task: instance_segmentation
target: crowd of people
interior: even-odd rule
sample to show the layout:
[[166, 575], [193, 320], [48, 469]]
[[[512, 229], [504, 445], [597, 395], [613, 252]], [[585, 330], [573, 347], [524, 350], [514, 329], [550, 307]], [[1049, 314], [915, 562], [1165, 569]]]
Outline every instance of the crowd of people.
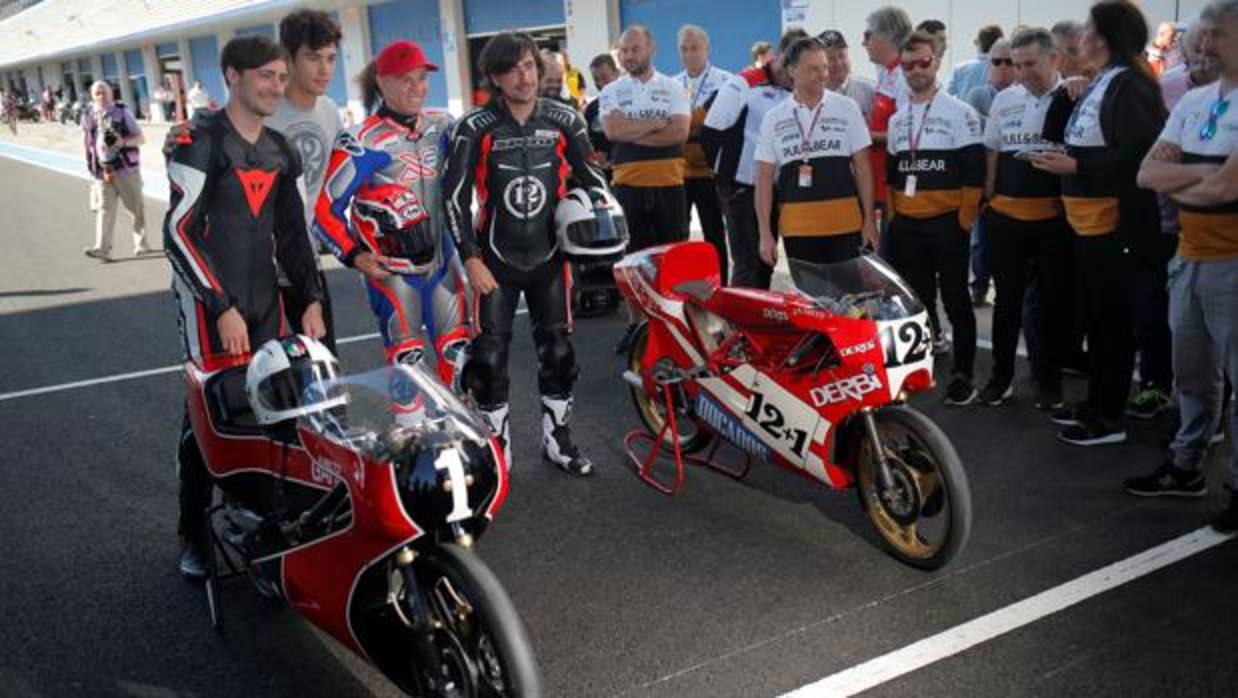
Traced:
[[[572, 187], [619, 205], [630, 233], [629, 251], [687, 239], [693, 209], [730, 285], [768, 289], [778, 256], [825, 265], [872, 253], [884, 257], [930, 307], [935, 351], [951, 354], [945, 403], [1001, 405], [1014, 395], [1017, 340], [1025, 336], [1035, 386], [1034, 405], [1061, 427], [1060, 440], [1084, 447], [1125, 441], [1128, 417], [1152, 417], [1174, 408], [1180, 416], [1170, 455], [1153, 473], [1124, 483], [1137, 496], [1200, 496], [1207, 490], [1201, 467], [1238, 369], [1238, 112], [1228, 108], [1238, 80], [1238, 0], [1214, 0], [1181, 38], [1171, 31], [1149, 43], [1146, 19], [1130, 0], [1100, 0], [1081, 22], [1066, 20], [1051, 27], [984, 27], [975, 38], [976, 58], [957, 65], [946, 85], [940, 79], [947, 27], [933, 19], [914, 24], [905, 11], [889, 5], [870, 12], [861, 42], [877, 71], [875, 82], [851, 73], [846, 35], [790, 29], [775, 43], [753, 46], [753, 63], [734, 73], [712, 64], [707, 29], [687, 24], [674, 35], [682, 69], [667, 75], [653, 65], [657, 39], [645, 26], [627, 26], [613, 52], [594, 57], [587, 69], [600, 94], [587, 102], [585, 77], [562, 52], [544, 51], [525, 33], [494, 35], [479, 57], [486, 102], [457, 120], [426, 105], [432, 66], [419, 45], [402, 39], [385, 47], [359, 77], [369, 117], [346, 130], [326, 93], [342, 35], [329, 14], [302, 9], [281, 22], [279, 45], [261, 37], [236, 37], [221, 52], [229, 101], [173, 131], [167, 148], [172, 196], [163, 234], [174, 274], [186, 352], [210, 366], [220, 366], [282, 332], [284, 316], [296, 331], [334, 344], [330, 298], [313, 250], [321, 243], [361, 275], [391, 362], [417, 362], [432, 354], [442, 380], [472, 397], [510, 457], [508, 354], [517, 302], [526, 298], [536, 350], [544, 459], [573, 475], [590, 475], [595, 466], [571, 438], [572, 391], [578, 370], [571, 340], [570, 272], [556, 238], [554, 209]], [[186, 420], [180, 443], [182, 572], [202, 575], [203, 510], [210, 482]], [[976, 305], [987, 301], [994, 286], [993, 365], [982, 387], [975, 382]], [[1087, 375], [1086, 399], [1066, 405], [1061, 375], [1071, 368]], [[1237, 495], [1215, 525], [1238, 529]], [[1226, 486], [1238, 490], [1238, 461]], [[617, 346], [625, 351], [636, 317]], [[1136, 355], [1140, 381], [1131, 397]]]

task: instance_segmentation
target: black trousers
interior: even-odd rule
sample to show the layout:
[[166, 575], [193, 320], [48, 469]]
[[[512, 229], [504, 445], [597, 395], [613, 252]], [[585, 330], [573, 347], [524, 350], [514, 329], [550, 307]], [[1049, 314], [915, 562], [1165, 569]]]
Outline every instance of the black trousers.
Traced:
[[[319, 281], [323, 293], [322, 304], [322, 316], [327, 334], [320, 340], [330, 349], [333, 354], [337, 354], [335, 331], [332, 304], [324, 272], [318, 271]], [[299, 334], [303, 332], [302, 323], [302, 316], [308, 304], [298, 294], [291, 292], [291, 288], [281, 287], [287, 319], [294, 332]]]
[[838, 235], [822, 236], [782, 236], [785, 251], [789, 261], [798, 260], [819, 264], [832, 264], [856, 258], [861, 254], [862, 236], [860, 231]]
[[726, 283], [729, 268], [727, 242], [727, 236], [722, 211], [722, 203], [712, 178], [698, 178], [694, 179], [685, 179], [684, 188], [687, 199], [688, 213], [695, 207], [701, 226], [704, 239], [713, 245], [718, 253], [722, 283]]
[[976, 321], [969, 294], [968, 275], [970, 256], [970, 233], [959, 226], [957, 211], [933, 218], [919, 219], [896, 215], [889, 226], [889, 250], [894, 268], [909, 284], [922, 301], [931, 300], [935, 285], [940, 294], [948, 318], [953, 329], [953, 373], [972, 378], [976, 348]]
[[1154, 243], [1157, 248], [1152, 259], [1139, 262], [1136, 274], [1136, 337], [1141, 381], [1145, 384], [1151, 384], [1168, 393], [1172, 388], [1173, 381], [1171, 332], [1168, 321], [1168, 262], [1176, 251], [1177, 236], [1162, 235]]
[[1072, 233], [1063, 218], [1031, 222], [1021, 221], [990, 209], [984, 213], [988, 259], [996, 288], [996, 298], [993, 314], [993, 379], [1004, 385], [1013, 381], [1018, 338], [1022, 323], [1025, 298], [1029, 285], [1035, 284], [1038, 296], [1038, 311], [1034, 326], [1023, 328], [1024, 333], [1035, 337], [1027, 343], [1037, 349], [1029, 352], [1034, 374], [1042, 391], [1061, 393], [1061, 362], [1067, 335], [1064, 329], [1071, 321], [1069, 265], [1067, 258]]
[[[755, 210], [753, 186], [736, 185], [724, 197], [727, 224], [726, 228], [729, 248], [732, 256], [731, 286], [761, 289], [769, 289], [774, 269], [761, 261], [759, 253], [759, 231]], [[777, 230], [777, 206], [773, 206], [772, 229]]]
[[650, 187], [637, 187], [619, 185], [612, 188], [612, 192], [623, 209], [630, 236], [628, 252], [636, 251], [657, 245], [687, 240], [689, 229], [687, 200], [684, 186]]
[[213, 495], [213, 484], [192, 429], [186, 404], [184, 409], [182, 425], [177, 451], [178, 498], [179, 502], [178, 533], [183, 543], [201, 546], [208, 544], [206, 524], [206, 509], [210, 506]]
[[1083, 309], [1088, 340], [1088, 393], [1087, 404], [1097, 416], [1109, 421], [1121, 421], [1129, 394], [1136, 346], [1135, 335], [1137, 267], [1134, 257], [1114, 233], [1090, 236], [1076, 236], [1074, 244], [1077, 301]]
[[569, 268], [560, 257], [528, 272], [500, 267], [496, 260], [486, 260], [500, 286], [488, 294], [475, 296], [478, 335], [472, 341], [463, 375], [463, 386], [471, 392], [480, 407], [490, 409], [509, 401], [508, 353], [512, 334], [512, 323], [521, 293], [525, 296], [532, 325], [532, 331], [539, 368], [538, 377], [539, 392], [544, 396], [563, 397], [571, 393], [578, 371], [573, 348], [569, 338], [572, 327], [568, 286]]

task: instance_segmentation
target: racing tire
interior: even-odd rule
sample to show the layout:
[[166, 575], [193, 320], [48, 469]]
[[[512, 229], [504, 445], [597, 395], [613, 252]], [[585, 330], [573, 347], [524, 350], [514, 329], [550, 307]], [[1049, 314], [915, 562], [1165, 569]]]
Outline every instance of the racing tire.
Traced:
[[[641, 388], [629, 385], [629, 389], [634, 406], [644, 428], [653, 436], [657, 436], [665, 424], [665, 409], [660, 398], [656, 400]], [[696, 453], [708, 446], [714, 437], [711, 431], [701, 426], [693, 417], [680, 416], [677, 422], [680, 432], [680, 448], [683, 453]], [[636, 330], [629, 347], [626, 368], [639, 375], [641, 371], [650, 333], [648, 322], [642, 322]], [[675, 445], [666, 437], [661, 444], [664, 448], [673, 449]], [[689, 426], [691, 431], [685, 431], [684, 426]]]
[[902, 563], [924, 570], [937, 570], [952, 560], [965, 546], [970, 535], [972, 512], [968, 480], [956, 451], [946, 435], [933, 421], [918, 411], [906, 406], [892, 405], [876, 411], [873, 416], [895, 482], [894, 493], [883, 493], [871, 441], [863, 427], [858, 429], [854, 463], [859, 499], [869, 521], [877, 532], [884, 549]]
[[413, 564], [416, 577], [426, 599], [430, 614], [438, 629], [434, 630], [434, 645], [441, 659], [440, 668], [450, 679], [456, 690], [422, 695], [534, 698], [542, 695], [542, 683], [537, 661], [525, 626], [510, 598], [494, 574], [474, 552], [455, 543], [430, 547], [419, 554]]

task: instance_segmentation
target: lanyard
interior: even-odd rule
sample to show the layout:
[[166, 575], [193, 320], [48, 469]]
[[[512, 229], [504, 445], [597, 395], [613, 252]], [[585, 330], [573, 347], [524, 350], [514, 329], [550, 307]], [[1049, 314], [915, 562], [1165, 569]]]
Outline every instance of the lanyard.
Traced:
[[1108, 78], [1110, 74], [1116, 70], [1116, 67], [1111, 67], [1096, 75], [1083, 95], [1076, 103], [1068, 120], [1066, 131], [1068, 133], [1074, 129], [1076, 123], [1083, 113], [1085, 106], [1095, 90], [1103, 83], [1108, 84]]
[[692, 89], [691, 83], [692, 79], [690, 75], [685, 71], [684, 76], [684, 87], [692, 93], [692, 98], [690, 107], [690, 111], [694, 111], [699, 98], [704, 91], [710, 74], [712, 70], [712, 65], [707, 65], [698, 82], [695, 90]]
[[823, 94], [821, 100], [813, 112], [811, 121], [807, 130], [803, 128], [798, 115], [800, 106], [798, 100], [794, 110], [794, 119], [801, 136], [801, 157], [806, 162], [809, 158], [809, 139], [813, 132], [817, 124], [820, 115], [825, 103], [826, 95]]
[[925, 109], [923, 117], [919, 127], [913, 135], [914, 109], [914, 105], [909, 103], [908, 138], [910, 150], [913, 158], [915, 158], [931, 109], [931, 107], [936, 98], [937, 92], [935, 91], [933, 95], [927, 103]]

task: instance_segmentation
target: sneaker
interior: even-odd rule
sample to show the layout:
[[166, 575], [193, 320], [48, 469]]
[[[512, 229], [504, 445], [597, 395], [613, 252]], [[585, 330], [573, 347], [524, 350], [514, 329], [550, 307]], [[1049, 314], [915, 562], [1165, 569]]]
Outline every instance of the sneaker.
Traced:
[[1057, 412], [1065, 407], [1060, 391], [1054, 391], [1041, 389], [1038, 392], [1033, 405], [1036, 410], [1043, 411]]
[[934, 356], [941, 356], [950, 352], [951, 348], [951, 340], [943, 333], [934, 335], [932, 345], [932, 352]]
[[1230, 493], [1230, 500], [1227, 508], [1210, 522], [1213, 529], [1221, 533], [1232, 533], [1238, 531], [1238, 492], [1231, 488], [1227, 487]]
[[946, 405], [963, 406], [970, 404], [977, 399], [978, 393], [971, 381], [967, 376], [958, 373], [952, 380], [947, 388], [946, 395], [944, 402]]
[[614, 348], [614, 352], [619, 355], [626, 355], [630, 349], [631, 345], [636, 333], [638, 326], [635, 322], [627, 325], [624, 334]]
[[91, 247], [84, 250], [84, 254], [88, 257], [99, 260], [106, 263], [113, 261], [108, 251], [98, 248]]
[[1000, 406], [1012, 397], [1013, 393], [1013, 385], [1009, 382], [1000, 382], [996, 379], [991, 379], [979, 393], [979, 401], [990, 406]]
[[1069, 444], [1080, 446], [1094, 446], [1121, 443], [1127, 439], [1127, 433], [1121, 425], [1103, 420], [1097, 419], [1086, 419], [1075, 425], [1066, 427], [1058, 435], [1059, 440]]
[[1168, 460], [1148, 475], [1126, 479], [1123, 484], [1127, 492], [1135, 496], [1148, 497], [1182, 497], [1197, 498], [1207, 495], [1207, 483], [1202, 471], [1191, 471], [1173, 466], [1172, 458]]
[[205, 556], [204, 552], [199, 549], [199, 546], [191, 545], [186, 545], [183, 549], [179, 559], [179, 570], [181, 575], [187, 579], [192, 580], [202, 580], [208, 575]]
[[1169, 394], [1150, 384], [1138, 391], [1128, 404], [1125, 411], [1125, 415], [1139, 419], [1153, 419], [1170, 407], [1171, 402]]

